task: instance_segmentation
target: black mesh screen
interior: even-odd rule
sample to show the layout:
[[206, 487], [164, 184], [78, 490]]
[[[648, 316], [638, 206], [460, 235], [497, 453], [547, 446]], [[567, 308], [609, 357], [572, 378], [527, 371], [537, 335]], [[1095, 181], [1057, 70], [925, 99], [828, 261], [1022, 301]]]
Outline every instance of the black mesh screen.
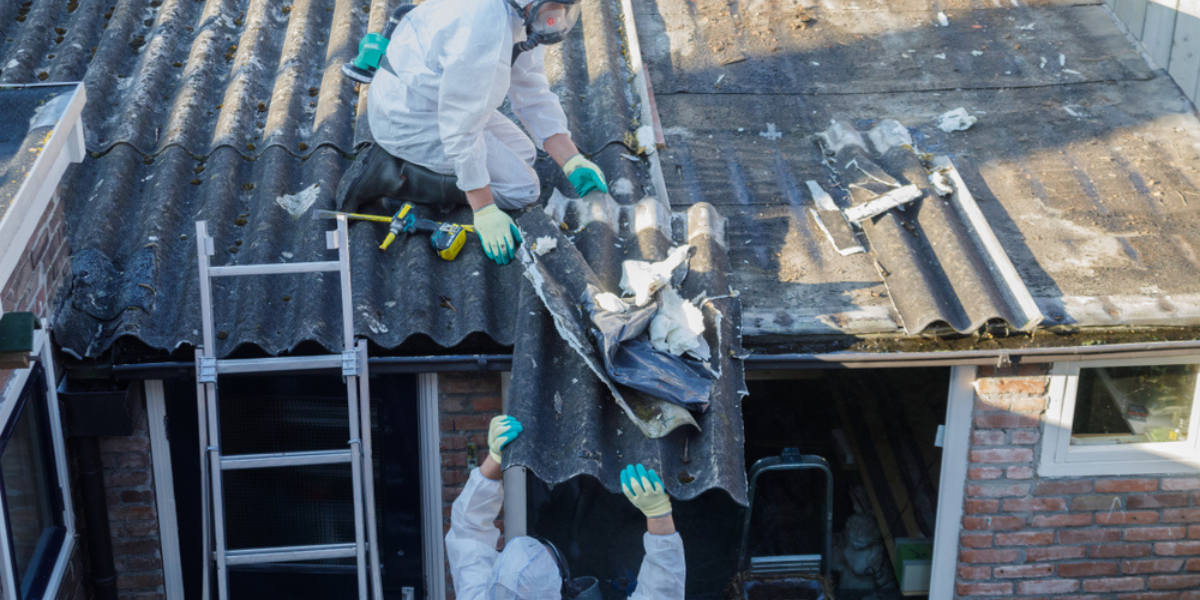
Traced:
[[346, 448], [349, 437], [348, 412], [345, 386], [339, 376], [286, 376], [282, 377], [225, 377], [220, 380], [219, 401], [223, 455], [339, 449]]

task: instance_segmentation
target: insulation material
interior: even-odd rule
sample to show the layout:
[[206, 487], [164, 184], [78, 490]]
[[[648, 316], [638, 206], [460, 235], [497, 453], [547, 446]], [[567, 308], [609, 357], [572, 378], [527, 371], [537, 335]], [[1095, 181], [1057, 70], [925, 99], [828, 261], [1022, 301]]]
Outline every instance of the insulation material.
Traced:
[[702, 360], [711, 359], [711, 353], [703, 337], [704, 329], [703, 315], [696, 306], [680, 296], [673, 288], [667, 287], [660, 292], [660, 306], [650, 325], [650, 343], [657, 350], [679, 356], [685, 353]]
[[644, 261], [628, 260], [622, 264], [622, 275], [620, 286], [625, 295], [634, 295], [636, 305], [644, 306], [656, 292], [669, 284], [678, 285], [687, 274], [686, 262], [692, 247], [688, 245], [682, 245], [672, 249], [667, 259], [653, 263]]

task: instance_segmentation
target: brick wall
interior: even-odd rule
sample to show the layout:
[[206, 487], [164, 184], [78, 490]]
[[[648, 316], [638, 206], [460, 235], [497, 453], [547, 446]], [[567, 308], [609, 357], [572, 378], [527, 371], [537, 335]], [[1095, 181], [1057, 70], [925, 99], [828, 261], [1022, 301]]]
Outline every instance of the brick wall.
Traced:
[[160, 540], [151, 461], [150, 439], [147, 413], [142, 410], [141, 417], [135, 425], [133, 435], [126, 437], [100, 437], [100, 443], [115, 564], [118, 575], [117, 584], [120, 598], [131, 600], [161, 599], [165, 593]]
[[[487, 454], [487, 430], [490, 420], [501, 412], [502, 407], [500, 375], [496, 374], [455, 374], [438, 375], [441, 462], [442, 466], [443, 532], [448, 531], [452, 503], [461, 492], [469, 476], [467, 461], [468, 445], [475, 444], [479, 463]], [[454, 600], [453, 586], [447, 565], [447, 600]], [[498, 519], [496, 524], [503, 532], [503, 522]]]
[[1200, 477], [1130, 477], [1038, 478], [1037, 467], [1049, 380], [1045, 367], [1027, 365], [1018, 369], [981, 369], [977, 385], [955, 595], [960, 598], [1034, 598], [1053, 597], [1096, 600], [1200, 600]]
[[14, 311], [32, 311], [40, 318], [49, 317], [52, 310], [51, 303], [62, 282], [67, 268], [70, 251], [67, 242], [62, 202], [55, 193], [26, 246], [21, 260], [9, 279], [0, 290], [0, 304], [5, 312]]

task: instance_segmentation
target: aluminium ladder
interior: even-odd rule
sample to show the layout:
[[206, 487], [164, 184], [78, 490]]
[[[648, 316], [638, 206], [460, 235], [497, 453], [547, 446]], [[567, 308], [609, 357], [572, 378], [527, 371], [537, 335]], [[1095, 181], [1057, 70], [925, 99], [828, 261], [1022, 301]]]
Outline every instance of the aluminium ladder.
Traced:
[[[326, 232], [327, 248], [338, 250], [338, 259], [329, 261], [223, 266], [210, 266], [210, 258], [214, 253], [213, 239], [207, 235], [206, 221], [196, 221], [203, 335], [203, 345], [196, 350], [199, 432], [201, 455], [203, 557], [203, 600], [211, 600], [211, 567], [216, 564], [219, 600], [229, 600], [229, 566], [349, 558], [356, 559], [358, 600], [368, 600], [368, 577], [373, 600], [383, 600], [375, 512], [366, 342], [354, 340], [351, 301], [349, 249], [346, 217], [338, 216], [336, 230]], [[315, 356], [244, 359], [218, 359], [215, 355], [215, 343], [211, 277], [294, 274], [339, 271], [342, 307], [343, 344], [342, 353]], [[346, 383], [349, 415], [349, 440], [346, 449], [237, 455], [221, 455], [217, 375], [321, 370], [340, 369]], [[223, 498], [223, 472], [233, 470], [322, 465], [349, 464], [352, 470], [355, 538], [352, 542], [229, 550], [226, 544], [225, 509]]]

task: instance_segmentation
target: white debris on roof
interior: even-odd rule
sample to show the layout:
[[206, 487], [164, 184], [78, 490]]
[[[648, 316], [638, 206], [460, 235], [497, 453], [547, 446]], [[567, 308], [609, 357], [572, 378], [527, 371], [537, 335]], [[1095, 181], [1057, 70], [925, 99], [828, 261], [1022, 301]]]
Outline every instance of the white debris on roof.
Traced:
[[940, 11], [937, 16], [938, 23], [943, 27], [949, 27], [950, 22], [947, 16], [944, 11]]
[[938, 128], [945, 132], [962, 131], [970, 128], [977, 120], [977, 118], [968, 114], [965, 108], [960, 108], [947, 112], [939, 116], [937, 123]]
[[287, 211], [292, 217], [297, 217], [305, 213], [317, 201], [319, 194], [319, 184], [313, 184], [312, 186], [296, 194], [283, 195], [276, 198], [276, 204]]
[[622, 177], [614, 181], [610, 186], [611, 195], [618, 196], [632, 195], [634, 191], [634, 185], [628, 178]]
[[608, 292], [602, 292], [594, 297], [596, 304], [602, 309], [610, 312], [621, 313], [627, 312], [629, 305], [615, 294]]
[[929, 174], [929, 180], [935, 191], [939, 196], [950, 196], [953, 192], [953, 187], [952, 183], [943, 170], [935, 170]]
[[776, 140], [782, 137], [783, 133], [777, 130], [775, 123], [766, 123], [767, 129], [758, 133], [760, 136], [772, 140]]
[[672, 288], [666, 287], [662, 291], [660, 296], [662, 303], [650, 326], [650, 344], [657, 350], [679, 355], [686, 353], [702, 360], [711, 359], [711, 352], [703, 337], [704, 329], [703, 315], [700, 310], [688, 300], [684, 299]]
[[868, 202], [845, 209], [844, 213], [849, 220], [858, 223], [887, 211], [893, 208], [898, 207], [921, 197], [922, 193], [918, 187], [911, 184], [891, 191]]
[[532, 248], [534, 252], [540, 256], [543, 256], [548, 253], [557, 248], [558, 244], [558, 239], [548, 236], [543, 236], [536, 239]]
[[977, 57], [983, 55], [983, 52], [978, 50], [974, 50], [970, 52], [972, 55]]
[[884, 119], [869, 131], [868, 136], [880, 154], [885, 154], [891, 149], [897, 147], [913, 147], [914, 143], [910, 133], [907, 128], [894, 119]]
[[849, 145], [855, 145], [865, 150], [867, 149], [866, 144], [861, 135], [858, 131], [835, 120], [831, 120], [831, 126], [827, 129], [815, 135], [823, 140], [823, 146], [828, 154], [836, 154]]
[[625, 260], [622, 265], [622, 278], [620, 282], [620, 286], [624, 293], [635, 297], [635, 303], [639, 306], [644, 306], [650, 299], [656, 291], [669, 285], [673, 273], [688, 257], [692, 247], [688, 245], [681, 245], [672, 249], [666, 259], [655, 263], [633, 260]]
[[1066, 58], [1065, 54], [1060, 53], [1059, 56], [1059, 61], [1060, 67], [1061, 67], [1065, 66], [1066, 62]]
[[639, 128], [636, 133], [636, 137], [642, 153], [649, 155], [655, 153], [657, 149], [656, 142], [653, 126], [647, 125]]

